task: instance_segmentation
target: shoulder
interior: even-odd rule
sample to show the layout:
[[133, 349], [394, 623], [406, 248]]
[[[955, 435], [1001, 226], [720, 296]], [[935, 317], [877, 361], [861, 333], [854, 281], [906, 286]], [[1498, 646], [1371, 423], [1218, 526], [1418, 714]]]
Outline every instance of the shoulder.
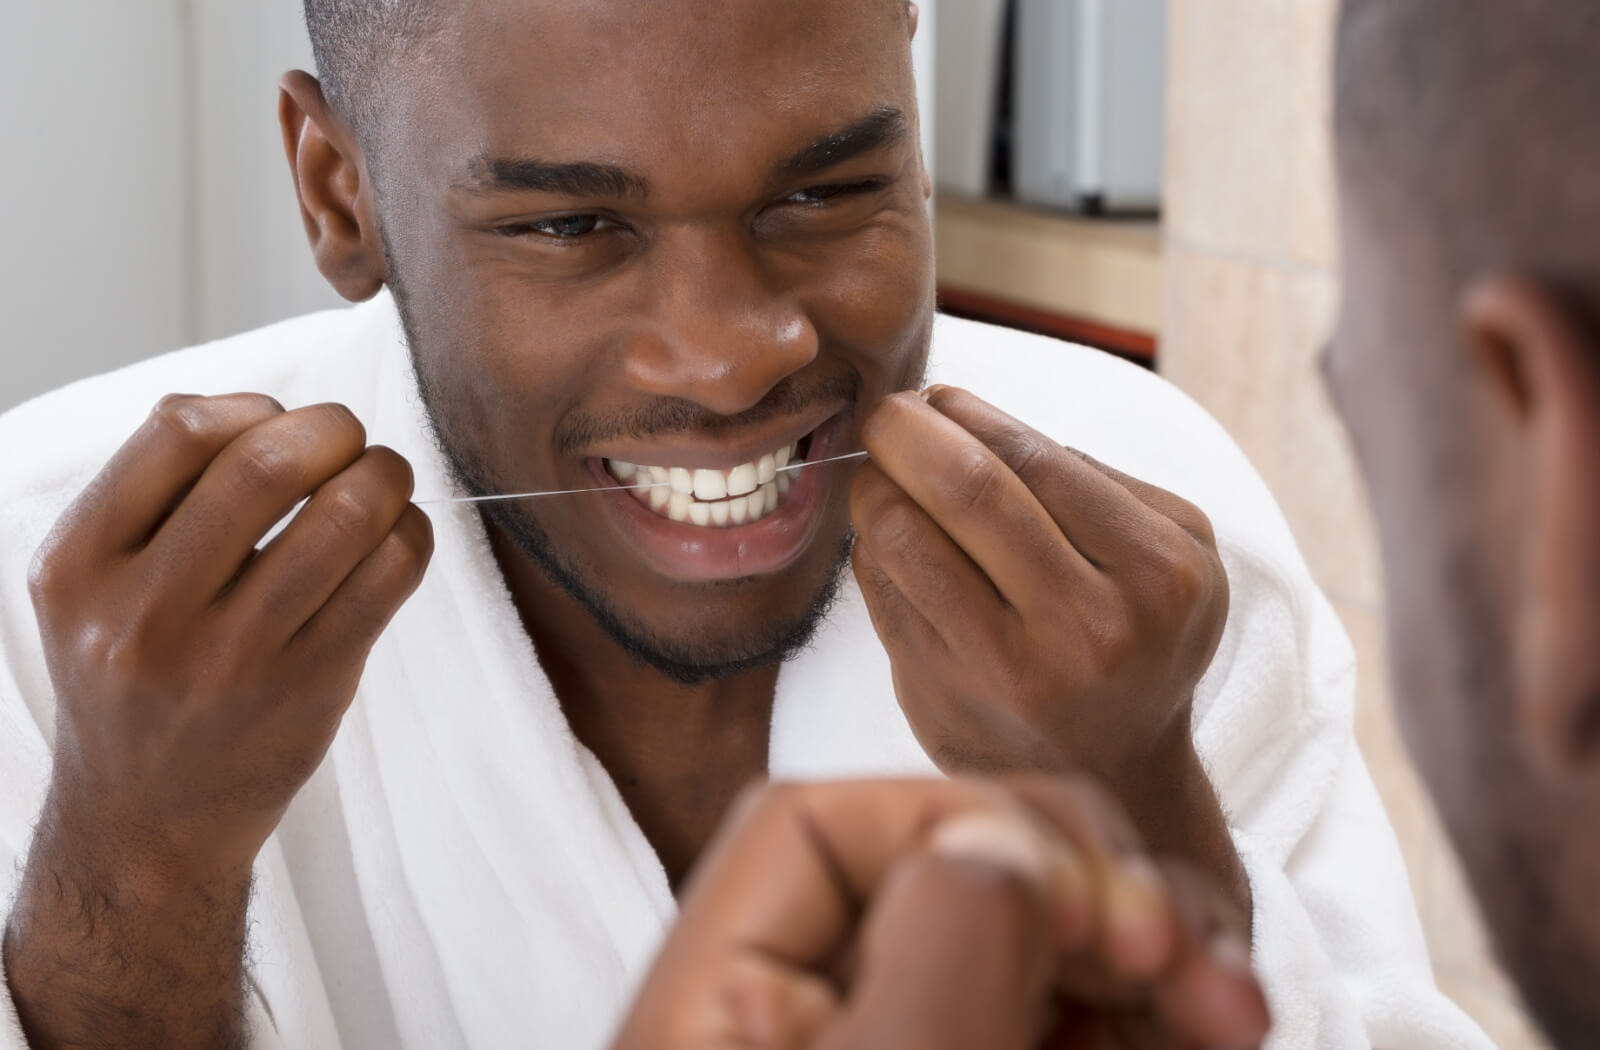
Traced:
[[936, 324], [931, 381], [964, 387], [1043, 433], [1124, 472], [1188, 499], [1209, 515], [1223, 543], [1246, 549], [1300, 577], [1301, 559], [1278, 506], [1258, 472], [1220, 424], [1196, 402], [1159, 375], [1109, 354], [1042, 336], [941, 316]]

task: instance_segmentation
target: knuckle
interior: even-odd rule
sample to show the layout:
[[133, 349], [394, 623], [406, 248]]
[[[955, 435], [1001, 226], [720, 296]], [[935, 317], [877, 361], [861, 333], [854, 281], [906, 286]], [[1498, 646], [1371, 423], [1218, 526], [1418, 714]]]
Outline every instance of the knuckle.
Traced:
[[158, 404], [152, 414], [151, 422], [170, 439], [191, 447], [209, 445], [217, 441], [217, 425], [214, 411], [204, 398], [181, 395], [168, 395]]
[[919, 514], [903, 499], [893, 499], [879, 506], [864, 526], [870, 542], [873, 546], [892, 551], [903, 552], [914, 546], [919, 522]]
[[1018, 476], [1026, 478], [1032, 474], [1045, 468], [1061, 450], [1059, 446], [1054, 445], [1033, 432], [1013, 437], [1010, 458], [1013, 470]]
[[999, 491], [1003, 469], [993, 456], [976, 449], [962, 452], [957, 462], [953, 464], [950, 498], [960, 510], [968, 512], [982, 512]]
[[41, 608], [52, 603], [62, 589], [64, 572], [67, 559], [58, 555], [59, 540], [52, 534], [37, 550], [30, 561], [27, 576], [28, 592], [36, 607]]
[[341, 486], [326, 492], [323, 498], [322, 517], [330, 529], [343, 538], [360, 541], [368, 537], [374, 525], [376, 515], [370, 501], [357, 490], [349, 486]]
[[282, 442], [267, 434], [259, 434], [248, 437], [238, 450], [233, 466], [233, 473], [243, 487], [252, 492], [273, 491], [298, 481], [301, 473], [296, 458]]
[[1216, 537], [1213, 523], [1208, 515], [1196, 505], [1178, 497], [1176, 511], [1172, 516], [1179, 526], [1192, 535], [1206, 548], [1214, 549], [1216, 545]]
[[1149, 569], [1143, 584], [1154, 608], [1170, 617], [1183, 619], [1206, 598], [1211, 588], [1211, 575], [1207, 561], [1196, 544], [1185, 534], [1154, 546], [1150, 551]]
[[251, 417], [262, 420], [286, 413], [285, 408], [279, 400], [268, 395], [257, 393], [244, 393], [227, 399], [236, 403]]

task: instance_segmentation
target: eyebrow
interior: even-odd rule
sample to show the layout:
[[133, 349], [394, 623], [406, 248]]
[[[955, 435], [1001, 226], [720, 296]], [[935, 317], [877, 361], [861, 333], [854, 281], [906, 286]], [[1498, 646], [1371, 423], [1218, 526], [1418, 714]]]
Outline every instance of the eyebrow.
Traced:
[[775, 170], [781, 178], [794, 178], [814, 175], [863, 155], [902, 143], [908, 135], [908, 125], [904, 113], [898, 108], [886, 105], [879, 107], [847, 128], [821, 136], [780, 163]]
[[[650, 193], [648, 180], [619, 166], [590, 162], [554, 163], [532, 158], [504, 158], [481, 155], [468, 163], [466, 180], [459, 188], [475, 194], [524, 191], [575, 197], [646, 199]], [[774, 171], [780, 179], [793, 179], [817, 174], [854, 158], [902, 143], [909, 134], [908, 123], [902, 110], [888, 105], [878, 107], [846, 128], [823, 135], [777, 164]]]
[[533, 191], [573, 197], [644, 198], [649, 194], [646, 180], [617, 166], [590, 162], [552, 163], [535, 159], [479, 157], [468, 163], [468, 180], [461, 187], [469, 192], [481, 194], [511, 191]]

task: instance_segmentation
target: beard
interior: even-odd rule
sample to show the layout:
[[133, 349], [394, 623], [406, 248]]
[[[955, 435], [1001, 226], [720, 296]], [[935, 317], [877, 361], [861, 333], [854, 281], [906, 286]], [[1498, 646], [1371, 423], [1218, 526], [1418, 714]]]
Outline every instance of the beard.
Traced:
[[1520, 701], [1511, 676], [1511, 645], [1502, 603], [1495, 600], [1483, 569], [1466, 550], [1450, 558], [1448, 624], [1455, 642], [1452, 704], [1434, 709], [1451, 712], [1465, 724], [1459, 752], [1424, 764], [1450, 834], [1489, 929], [1497, 957], [1518, 986], [1530, 1012], [1558, 1048], [1590, 1047], [1600, 1029], [1600, 1001], [1594, 997], [1593, 980], [1600, 971], [1600, 909], [1592, 904], [1594, 879], [1600, 876], [1600, 844], [1595, 840], [1591, 797], [1582, 794], [1568, 795], [1541, 776], [1524, 751], [1515, 715]]
[[[812, 585], [810, 598], [802, 613], [783, 619], [767, 619], [736, 637], [668, 636], [650, 626], [618, 601], [599, 583], [599, 574], [584, 567], [552, 538], [537, 516], [525, 505], [503, 502], [478, 505], [486, 528], [497, 529], [554, 585], [574, 600], [627, 655], [678, 684], [694, 685], [785, 662], [807, 648], [839, 597], [854, 540], [849, 528], [834, 542], [835, 552], [820, 580]], [[447, 397], [430, 382], [427, 371], [419, 365], [421, 338], [391, 254], [389, 261], [389, 284], [400, 315], [422, 404], [437, 448], [457, 488], [469, 496], [482, 497], [507, 491], [487, 466], [451, 428]], [[692, 429], [683, 406], [652, 414], [657, 418], [641, 426], [620, 426], [618, 430]], [[731, 580], [699, 585], [686, 602], [714, 601], [718, 591], [742, 587], [743, 581]], [[786, 386], [751, 416], [768, 415], [803, 398]], [[557, 438], [563, 448], [595, 436], [592, 424], [587, 430]], [[728, 420], [708, 420], [711, 429], [728, 425]]]

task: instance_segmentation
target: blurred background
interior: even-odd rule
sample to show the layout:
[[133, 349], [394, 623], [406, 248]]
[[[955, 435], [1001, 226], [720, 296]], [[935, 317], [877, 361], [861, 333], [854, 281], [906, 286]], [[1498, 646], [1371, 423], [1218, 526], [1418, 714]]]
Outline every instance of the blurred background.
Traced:
[[[936, 176], [941, 297], [947, 310], [1082, 341], [1158, 369], [1204, 404], [1227, 426], [1275, 491], [1314, 570], [1352, 635], [1362, 665], [1357, 732], [1403, 843], [1441, 985], [1484, 1025], [1503, 1050], [1541, 1048], [1487, 951], [1474, 909], [1404, 754], [1389, 711], [1377, 549], [1349, 453], [1313, 367], [1337, 309], [1337, 242], [1328, 134], [1329, 65], [1336, 0], [925, 0], [918, 56], [928, 150]], [[338, 302], [310, 264], [274, 120], [280, 73], [312, 64], [297, 0], [55, 0], [0, 9], [0, 90], [10, 100], [8, 162], [0, 167], [0, 307], [9, 327], [0, 370], [0, 410], [69, 380]]]

